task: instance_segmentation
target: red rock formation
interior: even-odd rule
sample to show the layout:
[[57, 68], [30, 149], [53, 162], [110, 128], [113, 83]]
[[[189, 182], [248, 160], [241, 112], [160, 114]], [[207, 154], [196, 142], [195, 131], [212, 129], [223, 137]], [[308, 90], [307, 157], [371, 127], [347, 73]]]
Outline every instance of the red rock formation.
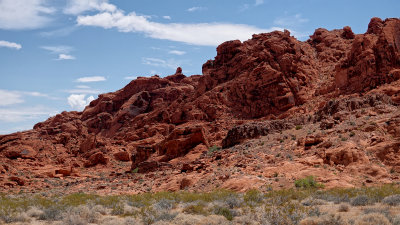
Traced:
[[[200, 179], [216, 173], [209, 165], [215, 163], [219, 166], [240, 168], [249, 173], [270, 176], [276, 172], [295, 178], [301, 175], [297, 167], [314, 174], [316, 165], [326, 164], [350, 173], [354, 172], [357, 165], [373, 163], [362, 150], [336, 143], [332, 131], [338, 129], [350, 118], [362, 118], [366, 109], [372, 115], [393, 113], [400, 101], [400, 90], [396, 82], [400, 77], [400, 20], [372, 18], [366, 34], [354, 34], [350, 27], [329, 31], [319, 27], [306, 42], [297, 41], [288, 31], [256, 34], [248, 41], [229, 41], [218, 46], [216, 58], [203, 64], [203, 74], [186, 77], [179, 66], [173, 75], [162, 78], [156, 75], [152, 77], [140, 77], [116, 92], [102, 94], [88, 105], [83, 112], [64, 112], [35, 125], [33, 130], [8, 135], [0, 136], [0, 173], [14, 178], [22, 170], [33, 170], [37, 178], [65, 176], [72, 180], [76, 176], [93, 176], [97, 171], [119, 177], [127, 170], [143, 173], [154, 183], [152, 187], [158, 190], [170, 190], [167, 184], [173, 184], [173, 190], [195, 187], [202, 189]], [[286, 154], [307, 156], [292, 163], [280, 161], [277, 152], [260, 152], [256, 158], [259, 163], [266, 161], [270, 167], [264, 171], [251, 166], [256, 164], [251, 157], [226, 153], [242, 147], [241, 143], [264, 136], [274, 137], [270, 143], [278, 142], [279, 147], [269, 146], [276, 151], [291, 150]], [[380, 160], [397, 169], [399, 161], [396, 156], [398, 149], [396, 142], [385, 147], [386, 139], [370, 141], [368, 134], [359, 143], [377, 144], [373, 151]], [[261, 179], [251, 177], [229, 177], [226, 173], [210, 179], [228, 182], [221, 186], [236, 189], [241, 180], [251, 180], [252, 186], [261, 187]], [[388, 135], [399, 135], [396, 116], [391, 115], [385, 128]], [[359, 130], [379, 136], [387, 134], [374, 134], [380, 130], [379, 124], [368, 123], [361, 126]], [[296, 127], [307, 126], [314, 123], [317, 127], [295, 136], [284, 136], [283, 131], [302, 132]], [[347, 177], [345, 183], [336, 181], [324, 171], [325, 182], [348, 186], [353, 178]], [[215, 156], [207, 149], [214, 145], [232, 149], [222, 150]], [[25, 188], [33, 176], [21, 175]], [[10, 184], [10, 179], [0, 179], [0, 188]], [[362, 172], [369, 176], [375, 172], [365, 168]], [[387, 179], [387, 175], [381, 171], [377, 179]], [[191, 173], [190, 180], [186, 179], [181, 173]], [[315, 134], [315, 129], [323, 129], [325, 133]], [[289, 140], [295, 142], [287, 146], [282, 145]], [[131, 159], [130, 165], [124, 163]], [[161, 177], [157, 172], [164, 173]]]
[[394, 73], [395, 70], [400, 68], [400, 24], [398, 19], [388, 19], [384, 21], [378, 18], [373, 18], [369, 24], [367, 33], [363, 35], [357, 35], [351, 46], [351, 51], [348, 52], [346, 57], [341, 64], [337, 65], [335, 77], [337, 87], [353, 92], [359, 92], [373, 89], [379, 85], [391, 82], [400, 78], [397, 73]]

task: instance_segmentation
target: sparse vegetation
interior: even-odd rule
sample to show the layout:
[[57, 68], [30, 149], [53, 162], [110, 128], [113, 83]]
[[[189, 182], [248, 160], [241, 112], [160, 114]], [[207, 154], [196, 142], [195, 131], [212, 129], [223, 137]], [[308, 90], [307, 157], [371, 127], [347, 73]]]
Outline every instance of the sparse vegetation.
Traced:
[[323, 184], [318, 183], [313, 176], [308, 176], [308, 177], [301, 179], [295, 181], [295, 187], [300, 188], [319, 188], [323, 187]]
[[[6, 223], [67, 224], [176, 224], [191, 224], [186, 221], [195, 221], [199, 224], [320, 224], [400, 224], [400, 210], [398, 210], [400, 191], [397, 185], [387, 185], [379, 187], [370, 187], [345, 189], [315, 190], [319, 186], [314, 177], [307, 177], [297, 181], [297, 188], [293, 189], [275, 190], [270, 189], [265, 193], [256, 189], [250, 190], [243, 194], [225, 190], [218, 190], [207, 193], [172, 192], [147, 193], [136, 195], [101, 196], [79, 193], [62, 196], [47, 196], [22, 194], [18, 195], [0, 195], [0, 222]], [[364, 207], [373, 203], [381, 204], [368, 207]], [[327, 211], [323, 209], [328, 207], [333, 208]], [[375, 221], [384, 221], [379, 223]]]
[[220, 150], [221, 148], [215, 145], [213, 145], [213, 146], [209, 148], [208, 153], [211, 154], [215, 152]]
[[298, 130], [302, 129], [303, 128], [302, 125], [296, 125], [295, 129]]

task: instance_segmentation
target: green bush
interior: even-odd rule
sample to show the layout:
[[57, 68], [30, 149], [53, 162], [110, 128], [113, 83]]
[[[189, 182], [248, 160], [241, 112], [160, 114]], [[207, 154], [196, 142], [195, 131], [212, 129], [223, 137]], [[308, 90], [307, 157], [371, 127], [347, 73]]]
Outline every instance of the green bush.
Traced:
[[263, 199], [263, 196], [261, 192], [255, 189], [253, 189], [246, 192], [243, 197], [244, 201], [248, 204], [257, 203], [261, 203]]
[[211, 147], [210, 146], [208, 153], [211, 154], [214, 152], [219, 151], [221, 148], [215, 145]]
[[231, 210], [227, 208], [218, 206], [216, 206], [213, 211], [215, 215], [220, 215], [224, 216], [227, 220], [231, 221], [233, 218], [233, 214]]
[[323, 186], [324, 185], [319, 183], [315, 180], [314, 176], [308, 176], [308, 177], [301, 179], [295, 181], [295, 187], [300, 188], [322, 188]]

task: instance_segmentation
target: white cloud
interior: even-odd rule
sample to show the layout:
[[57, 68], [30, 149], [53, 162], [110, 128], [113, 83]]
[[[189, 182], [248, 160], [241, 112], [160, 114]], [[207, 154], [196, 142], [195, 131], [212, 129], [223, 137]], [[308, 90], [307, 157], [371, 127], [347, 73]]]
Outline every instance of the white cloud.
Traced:
[[38, 92], [22, 91], [12, 91], [0, 89], [0, 106], [4, 106], [17, 104], [25, 102], [24, 99], [25, 96], [37, 97], [41, 97], [53, 100], [59, 100], [59, 98], [50, 96], [47, 94], [42, 93]]
[[134, 12], [127, 14], [120, 10], [113, 12], [102, 12], [94, 15], [86, 16], [78, 16], [77, 21], [78, 25], [85, 26], [94, 26], [101, 27], [106, 29], [115, 28], [122, 32], [132, 32], [143, 33], [152, 38], [183, 42], [189, 44], [208, 46], [216, 46], [222, 43], [222, 42], [234, 39], [239, 39], [243, 41], [251, 38], [252, 34], [258, 33], [269, 32], [280, 28], [263, 29], [252, 26], [241, 24], [217, 23], [206, 23], [192, 24], [174, 23], [164, 24], [150, 21], [147, 17], [138, 15]]
[[65, 92], [73, 94], [99, 94], [100, 92], [100, 90], [92, 89], [83, 89], [77, 88], [79, 89], [74, 89], [66, 90]]
[[171, 20], [171, 17], [169, 16], [163, 16], [164, 19]]
[[40, 32], [40, 35], [44, 37], [62, 37], [67, 36], [76, 30], [78, 28], [75, 26], [69, 26], [71, 27], [66, 27], [54, 30], [42, 32]]
[[86, 85], [77, 85], [76, 88], [83, 89], [89, 89], [90, 87]]
[[0, 106], [4, 106], [16, 104], [21, 103], [25, 102], [24, 101], [22, 98], [22, 95], [19, 93], [11, 91], [3, 90], [0, 89]]
[[73, 94], [69, 96], [67, 100], [68, 100], [68, 104], [70, 105], [72, 109], [81, 111], [82, 110], [83, 110], [85, 106], [86, 106], [92, 101], [95, 99], [93, 96], [89, 96], [89, 97], [85, 99], [86, 95], [84, 94]]
[[77, 79], [76, 82], [86, 83], [89, 82], [93, 82], [106, 81], [106, 78], [102, 76], [93, 76], [89, 77], [82, 77]]
[[174, 50], [172, 50], [168, 52], [169, 54], [182, 55], [186, 54], [186, 52], [184, 51]]
[[289, 27], [293, 27], [301, 24], [304, 23], [308, 22], [309, 20], [305, 18], [303, 18], [301, 14], [297, 14], [293, 15], [288, 15], [281, 17], [278, 18], [273, 21], [274, 24], [280, 26]]
[[181, 66], [182, 62], [174, 60], [175, 59], [167, 59], [167, 60], [155, 58], [142, 58], [142, 62], [144, 65], [148, 65], [158, 67], [168, 68], [175, 69], [180, 66]]
[[59, 54], [58, 60], [75, 60], [76, 58], [74, 56], [65, 54]]
[[201, 11], [207, 9], [204, 7], [192, 7], [186, 10], [189, 12]]
[[256, 0], [254, 5], [257, 6], [264, 4], [264, 0]]
[[41, 106], [32, 106], [34, 107], [13, 108], [12, 109], [8, 108], [0, 108], [0, 121], [5, 122], [19, 122], [24, 121], [41, 118], [41, 117], [46, 116], [48, 117], [58, 113], [56, 110]]
[[45, 26], [51, 22], [51, 20], [47, 15], [52, 14], [56, 11], [53, 7], [48, 7], [47, 4], [48, 0], [0, 0], [0, 29], [10, 29], [14, 30], [27, 29], [33, 29], [40, 28]]
[[49, 51], [54, 54], [66, 54], [74, 50], [74, 48], [70, 46], [58, 45], [60, 46], [42, 46], [41, 48]]
[[105, 11], [112, 12], [116, 10], [116, 7], [113, 5], [108, 3], [108, 0], [69, 0], [67, 5], [63, 12], [67, 14], [77, 15], [87, 11], [97, 10], [98, 11]]
[[124, 78], [124, 79], [129, 80], [133, 80], [137, 79], [137, 76], [127, 76], [125, 77]]
[[49, 50], [51, 54], [57, 54], [58, 56], [59, 57], [55, 59], [57, 60], [73, 60], [77, 59], [72, 55], [68, 54], [70, 52], [74, 50], [74, 48], [70, 46], [66, 46], [60, 45], [58, 46], [41, 46], [41, 48], [47, 50], [48, 52]]
[[0, 47], [4, 47], [17, 49], [18, 50], [22, 48], [23, 47], [19, 44], [13, 42], [3, 41], [5, 40], [0, 40]]

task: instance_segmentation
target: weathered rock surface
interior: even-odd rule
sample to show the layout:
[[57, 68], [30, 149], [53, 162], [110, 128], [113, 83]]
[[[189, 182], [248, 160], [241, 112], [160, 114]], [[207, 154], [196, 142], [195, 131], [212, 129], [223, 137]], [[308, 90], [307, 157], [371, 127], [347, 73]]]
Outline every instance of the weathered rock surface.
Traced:
[[[365, 34], [354, 34], [350, 27], [329, 31], [320, 27], [304, 42], [296, 40], [288, 31], [253, 35], [252, 39], [244, 42], [234, 40], [218, 45], [216, 59], [207, 61], [203, 66], [203, 75], [185, 76], [179, 66], [175, 74], [162, 78], [156, 75], [151, 77], [139, 77], [118, 91], [102, 94], [88, 105], [83, 112], [64, 112], [35, 125], [33, 130], [0, 136], [0, 189], [8, 191], [10, 186], [34, 190], [65, 185], [73, 190], [87, 187], [86, 183], [95, 183], [96, 191], [106, 191], [125, 187], [127, 192], [136, 192], [166, 190], [210, 190], [218, 186], [242, 191], [252, 188], [262, 188], [271, 185], [275, 187], [287, 187], [293, 185], [293, 180], [306, 175], [316, 175], [328, 187], [341, 186], [352, 187], [363, 183], [374, 184], [398, 181], [400, 169], [399, 147], [400, 61], [400, 20], [372, 18]], [[126, 181], [128, 185], [115, 187], [106, 180], [111, 178], [121, 182]], [[44, 179], [52, 178], [61, 181], [45, 183]]]

